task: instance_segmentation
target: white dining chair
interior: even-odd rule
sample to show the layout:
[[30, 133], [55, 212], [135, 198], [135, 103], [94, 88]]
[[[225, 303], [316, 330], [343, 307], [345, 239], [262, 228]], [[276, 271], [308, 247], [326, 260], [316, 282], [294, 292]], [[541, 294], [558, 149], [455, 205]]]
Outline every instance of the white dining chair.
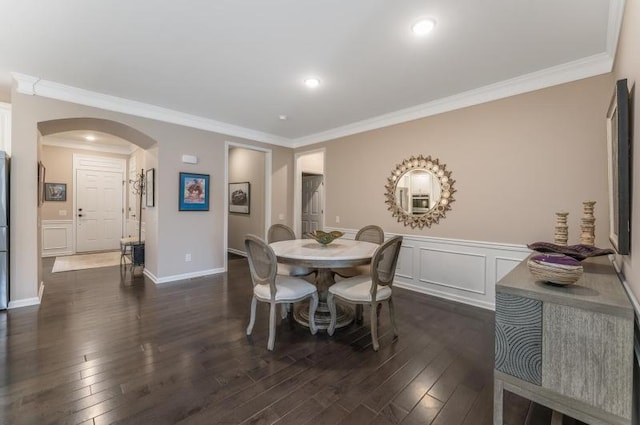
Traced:
[[328, 330], [328, 335], [333, 335], [337, 322], [336, 300], [357, 305], [370, 305], [372, 346], [376, 352], [379, 348], [377, 326], [379, 311], [377, 307], [385, 300], [388, 304], [391, 323], [394, 335], [397, 335], [397, 331], [392, 296], [392, 289], [398, 257], [402, 243], [402, 236], [396, 236], [383, 243], [375, 252], [372, 259], [370, 275], [360, 275], [345, 279], [329, 287], [327, 301], [331, 316], [331, 320]]
[[[294, 231], [288, 226], [279, 223], [271, 225], [268, 231], [267, 238], [268, 243], [290, 240], [295, 240], [296, 238]], [[280, 274], [300, 277], [303, 276], [309, 276], [315, 273], [317, 271], [315, 270], [304, 266], [278, 263], [278, 271]]]
[[245, 240], [245, 246], [248, 258], [253, 286], [253, 295], [251, 305], [250, 321], [246, 331], [247, 335], [251, 335], [255, 322], [257, 300], [270, 304], [268, 350], [273, 351], [275, 342], [276, 313], [278, 304], [286, 305], [310, 298], [309, 307], [309, 327], [312, 334], [316, 334], [317, 330], [314, 318], [318, 303], [318, 295], [316, 286], [301, 278], [277, 274], [277, 267], [276, 256], [272, 248], [261, 239], [253, 235], [246, 235]]

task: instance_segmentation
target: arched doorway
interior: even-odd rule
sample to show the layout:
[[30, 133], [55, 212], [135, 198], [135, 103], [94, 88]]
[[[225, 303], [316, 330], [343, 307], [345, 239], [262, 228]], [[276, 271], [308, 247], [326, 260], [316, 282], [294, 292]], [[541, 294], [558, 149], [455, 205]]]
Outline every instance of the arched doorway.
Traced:
[[[54, 256], [81, 252], [119, 249], [119, 239], [137, 232], [138, 226], [143, 227], [144, 218], [137, 216], [142, 206], [142, 198], [129, 196], [136, 176], [148, 168], [157, 168], [157, 157], [147, 159], [146, 150], [155, 146], [156, 142], [144, 134], [124, 124], [110, 120], [90, 118], [68, 118], [38, 123], [39, 137], [39, 158], [49, 170], [46, 181], [54, 181], [66, 190], [65, 202], [44, 202], [38, 210], [39, 236], [38, 248], [43, 256]], [[87, 134], [93, 136], [96, 140], [84, 140]], [[148, 242], [153, 243], [154, 237], [150, 237]], [[91, 211], [91, 220], [87, 219]]]

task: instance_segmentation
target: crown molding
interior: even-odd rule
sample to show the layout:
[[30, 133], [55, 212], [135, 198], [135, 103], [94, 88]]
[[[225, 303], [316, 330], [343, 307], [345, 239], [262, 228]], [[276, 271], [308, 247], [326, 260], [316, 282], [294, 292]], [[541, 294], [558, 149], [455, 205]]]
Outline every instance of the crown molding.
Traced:
[[46, 80], [31, 76], [13, 72], [12, 76], [17, 83], [17, 91], [22, 94], [40, 96], [131, 115], [223, 134], [286, 147], [292, 147], [289, 139], [274, 135], [222, 122], [193, 115], [145, 103], [91, 91]]
[[602, 53], [587, 58], [553, 67], [468, 91], [434, 101], [397, 111], [330, 130], [295, 139], [292, 141], [294, 149], [317, 143], [333, 140], [352, 135], [443, 113], [545, 88], [556, 85], [570, 82], [610, 72], [613, 65], [613, 57], [606, 53]]
[[426, 103], [299, 138], [291, 139], [225, 123], [153, 105], [90, 91], [18, 73], [11, 73], [17, 84], [17, 91], [23, 94], [40, 96], [185, 126], [289, 148], [298, 148], [310, 145], [402, 123], [533, 91], [606, 73], [612, 70], [624, 6], [624, 0], [616, 0], [611, 3], [609, 18], [610, 25], [607, 40], [607, 52], [602, 53], [578, 60], [475, 89]]

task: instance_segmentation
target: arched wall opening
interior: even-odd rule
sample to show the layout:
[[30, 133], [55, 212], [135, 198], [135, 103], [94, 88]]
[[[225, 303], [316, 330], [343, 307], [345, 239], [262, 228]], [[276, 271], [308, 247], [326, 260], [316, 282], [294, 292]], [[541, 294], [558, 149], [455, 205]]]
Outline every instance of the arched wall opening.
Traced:
[[[148, 257], [155, 256], [157, 251], [152, 245], [157, 241], [156, 226], [148, 224], [158, 223], [154, 208], [145, 208], [142, 215], [144, 202], [142, 197], [131, 195], [131, 180], [137, 179], [141, 171], [152, 167], [157, 169], [157, 161], [153, 158], [147, 159], [147, 149], [152, 150], [158, 145], [153, 138], [130, 126], [113, 120], [86, 117], [57, 119], [37, 122], [39, 137], [38, 157], [47, 168], [47, 182], [58, 181], [67, 184], [66, 203], [44, 202], [38, 210], [38, 252], [45, 256], [67, 255], [89, 250], [112, 249], [119, 249], [118, 239], [138, 233], [138, 227], [143, 229], [145, 239], [149, 245]], [[119, 192], [118, 198], [122, 201], [122, 212], [118, 214], [118, 228], [111, 231], [109, 246], [104, 246], [100, 248], [82, 247], [79, 240], [82, 219], [77, 211], [76, 196], [76, 161], [80, 158], [120, 162], [124, 165], [116, 181], [122, 179], [124, 183], [115, 187]], [[95, 152], [84, 150], [86, 142], [80, 141], [80, 148], [76, 147], [52, 146], [50, 140], [56, 140], [56, 136], [73, 134], [90, 133], [112, 136], [123, 141], [129, 142], [129, 153], [106, 153], [102, 151]], [[43, 283], [42, 260], [38, 264], [38, 281]], [[155, 258], [148, 258], [152, 265], [157, 262]], [[100, 169], [91, 173], [100, 173]], [[40, 296], [43, 289], [39, 288]], [[59, 211], [62, 217], [57, 217]], [[147, 163], [154, 164], [147, 167]], [[47, 141], [45, 146], [42, 140]], [[54, 234], [57, 239], [53, 240]]]

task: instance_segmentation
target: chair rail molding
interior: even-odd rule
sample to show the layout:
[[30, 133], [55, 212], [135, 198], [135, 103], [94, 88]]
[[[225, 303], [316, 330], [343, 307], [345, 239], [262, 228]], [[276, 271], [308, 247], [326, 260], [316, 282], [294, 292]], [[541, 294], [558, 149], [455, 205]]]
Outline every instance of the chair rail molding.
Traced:
[[42, 248], [41, 257], [47, 257], [63, 255], [69, 255], [74, 254], [75, 250], [73, 245], [74, 237], [74, 231], [73, 220], [41, 220], [41, 227]]
[[[490, 242], [428, 237], [416, 235], [402, 235], [403, 242], [396, 271], [394, 286], [422, 293], [491, 310], [495, 309], [495, 284], [529, 255], [531, 251], [525, 245], [507, 244]], [[346, 239], [354, 239], [358, 229], [326, 228], [326, 231], [337, 230], [342, 231]], [[385, 233], [385, 237], [388, 238], [397, 234]]]

